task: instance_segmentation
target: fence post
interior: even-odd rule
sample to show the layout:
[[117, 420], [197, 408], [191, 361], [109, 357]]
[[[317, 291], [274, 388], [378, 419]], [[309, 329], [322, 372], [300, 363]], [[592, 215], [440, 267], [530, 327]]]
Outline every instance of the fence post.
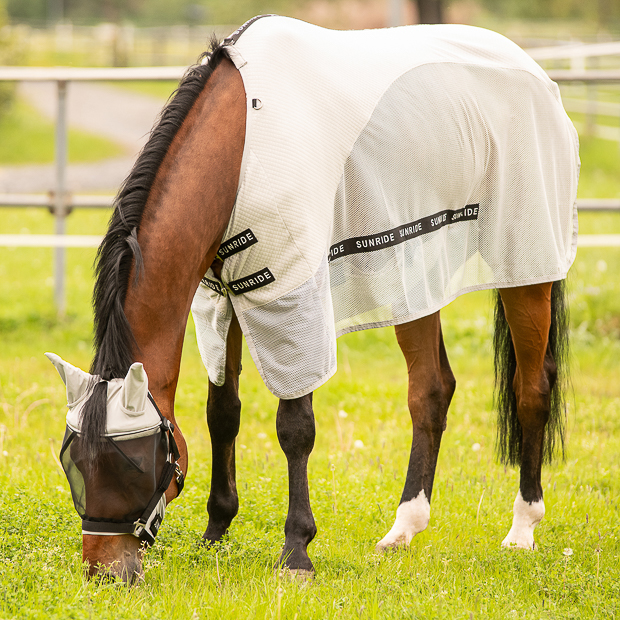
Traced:
[[395, 27], [403, 25], [403, 0], [390, 0], [389, 7], [388, 26]]
[[[56, 184], [54, 199], [55, 233], [64, 236], [66, 228], [65, 218], [67, 214], [66, 193], [67, 138], [67, 98], [68, 82], [64, 80], [57, 80], [57, 87], [58, 102], [55, 142]], [[58, 318], [64, 318], [66, 310], [65, 277], [65, 247], [56, 247], [54, 251], [54, 297]]]

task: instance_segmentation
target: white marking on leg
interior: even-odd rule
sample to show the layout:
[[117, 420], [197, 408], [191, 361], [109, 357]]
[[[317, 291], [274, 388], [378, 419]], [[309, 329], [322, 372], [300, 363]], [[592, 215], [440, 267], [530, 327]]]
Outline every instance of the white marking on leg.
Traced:
[[535, 546], [533, 533], [535, 528], [544, 516], [545, 510], [544, 503], [542, 499], [538, 501], [529, 503], [524, 501], [520, 491], [519, 491], [515, 500], [513, 510], [513, 521], [512, 526], [508, 534], [502, 543], [502, 547], [515, 548], [520, 548], [533, 550]]
[[376, 551], [383, 551], [389, 548], [404, 547], [408, 546], [414, 536], [425, 529], [428, 525], [430, 517], [430, 505], [422, 489], [417, 497], [409, 501], [404, 502], [399, 506], [397, 510], [395, 523], [389, 532], [376, 546]]

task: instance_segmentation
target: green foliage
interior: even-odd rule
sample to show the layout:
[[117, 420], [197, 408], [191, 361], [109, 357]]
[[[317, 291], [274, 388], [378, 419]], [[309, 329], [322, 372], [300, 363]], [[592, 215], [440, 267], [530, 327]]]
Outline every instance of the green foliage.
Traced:
[[205, 3], [208, 14], [208, 18], [211, 23], [222, 24], [241, 24], [256, 15], [273, 13], [282, 14], [290, 11], [293, 6], [290, 0], [238, 0], [233, 3], [226, 0], [210, 0]]
[[37, 22], [44, 23], [46, 19], [48, 6], [52, 5], [46, 0], [7, 0], [7, 9], [12, 21], [17, 22]]
[[620, 5], [613, 0], [600, 0], [596, 2], [583, 2], [579, 0], [547, 0], [543, 3], [539, 0], [480, 0], [481, 4], [491, 13], [498, 17], [505, 19], [549, 19], [572, 20], [584, 20], [598, 23], [602, 25], [607, 25], [620, 22]]
[[79, 23], [84, 22], [110, 21], [115, 22], [136, 16], [145, 0], [8, 0], [7, 4], [8, 12], [14, 22], [30, 22], [38, 25], [51, 24], [64, 19], [74, 20]]
[[582, 162], [579, 187], [579, 196], [585, 198], [620, 198], [620, 185], [617, 181], [620, 177], [620, 150], [618, 142], [583, 136], [580, 140], [580, 155]]
[[[0, 65], [5, 65], [12, 64], [16, 57], [16, 51], [14, 43], [1, 29], [7, 24], [7, 14], [4, 0], [0, 0]], [[0, 119], [7, 112], [13, 99], [15, 90], [15, 84], [8, 82], [0, 82]]]
[[[300, 3], [289, 0], [238, 0], [234, 2], [227, 0], [7, 0], [8, 11], [12, 21], [31, 23], [37, 25], [51, 24], [64, 19], [79, 23], [95, 23], [101, 21], [120, 22], [129, 20], [142, 25], [201, 24], [240, 24], [255, 15], [275, 12], [285, 14], [300, 8]], [[595, 2], [582, 2], [578, 0], [548, 0], [544, 2], [537, 0], [474, 0], [491, 14], [500, 19], [543, 19], [584, 20], [606, 26], [620, 23], [620, 4], [614, 0], [599, 0]], [[444, 0], [444, 6], [450, 5], [450, 0]]]
[[8, 0], [8, 11], [12, 21], [43, 25], [53, 23], [63, 18], [80, 24], [95, 23], [102, 21], [115, 22], [132, 21], [138, 24], [152, 26], [178, 24], [240, 24], [256, 14], [278, 12], [284, 12], [292, 6], [290, 0], [238, 0], [234, 3], [227, 0], [65, 0], [63, 5], [59, 0], [55, 3], [50, 0]]
[[[0, 115], [0, 164], [6, 165], [51, 163], [54, 159], [54, 135], [55, 129], [53, 123], [41, 117], [37, 111], [18, 99], [4, 115]], [[122, 147], [111, 141], [84, 131], [71, 129], [69, 133], [69, 162], [82, 162], [95, 161], [119, 155], [123, 153]]]

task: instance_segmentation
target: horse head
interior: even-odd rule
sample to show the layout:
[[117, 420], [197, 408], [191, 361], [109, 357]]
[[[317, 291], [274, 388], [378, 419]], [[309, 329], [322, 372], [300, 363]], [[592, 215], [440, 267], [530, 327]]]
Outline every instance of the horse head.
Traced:
[[[142, 555], [146, 547], [153, 543], [164, 516], [167, 502], [166, 492], [175, 477], [180, 492], [184, 477], [177, 463], [180, 456], [173, 434], [174, 427], [160, 412], [148, 389], [148, 378], [141, 363], [133, 363], [125, 377], [106, 381], [72, 366], [55, 354], [47, 353], [66, 386], [68, 406], [67, 423], [60, 459], [70, 485], [75, 508], [82, 520], [83, 546], [83, 560], [87, 563], [90, 576], [101, 574], [120, 578], [131, 584], [142, 577]], [[87, 423], [86, 417], [94, 412], [105, 418], [105, 424], [94, 440], [85, 431]], [[97, 399], [97, 394], [105, 396], [97, 402], [87, 407], [88, 400]]]

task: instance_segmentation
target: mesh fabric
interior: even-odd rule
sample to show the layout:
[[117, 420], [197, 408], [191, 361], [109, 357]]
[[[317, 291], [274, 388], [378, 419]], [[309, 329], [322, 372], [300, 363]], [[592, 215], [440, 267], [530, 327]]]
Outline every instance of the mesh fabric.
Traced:
[[[577, 135], [562, 106], [558, 88], [529, 56], [504, 37], [482, 29], [463, 26], [418, 26], [369, 31], [331, 31], [286, 18], [270, 17], [253, 22], [228, 48], [243, 80], [248, 102], [246, 140], [237, 200], [222, 246], [228, 244], [221, 277], [229, 292], [225, 297], [201, 284], [193, 303], [200, 351], [213, 383], [222, 384], [226, 336], [233, 307], [255, 362], [268, 388], [279, 398], [294, 398], [307, 394], [329, 378], [336, 369], [335, 337], [350, 331], [407, 322], [435, 312], [460, 294], [471, 290], [548, 282], [564, 278], [575, 257], [577, 228], [575, 201], [579, 167]], [[232, 241], [249, 234], [254, 243], [233, 248]]]
[[165, 463], [168, 457], [166, 436], [159, 429], [154, 433], [136, 438], [102, 438], [104, 451], [94, 464], [86, 458], [79, 433], [67, 428], [60, 457], [61, 462], [69, 482], [75, 508], [82, 519], [87, 518], [94, 521], [102, 519], [123, 522], [132, 522], [140, 517], [154, 494]]

